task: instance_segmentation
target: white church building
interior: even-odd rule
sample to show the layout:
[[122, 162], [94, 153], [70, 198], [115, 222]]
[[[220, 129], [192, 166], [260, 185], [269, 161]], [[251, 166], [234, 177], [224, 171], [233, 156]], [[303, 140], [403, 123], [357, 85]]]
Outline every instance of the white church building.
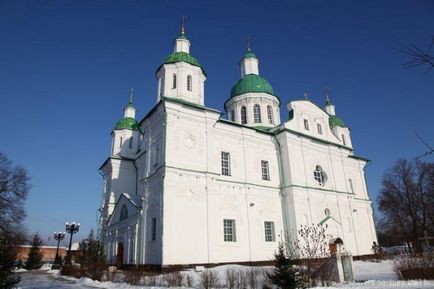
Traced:
[[108, 263], [120, 265], [131, 264], [161, 266], [270, 261], [279, 241], [296, 239], [300, 225], [327, 224], [327, 233], [343, 240], [345, 248], [354, 255], [372, 254], [372, 243], [377, 241], [371, 201], [368, 194], [364, 170], [368, 160], [355, 155], [349, 129], [336, 114], [335, 107], [328, 97], [324, 106], [320, 106], [307, 99], [291, 101], [287, 105], [288, 112], [283, 113], [286, 117], [281, 120], [281, 101], [268, 81], [260, 75], [258, 59], [249, 49], [240, 61], [241, 77], [233, 87], [225, 104], [225, 114], [204, 105], [206, 72], [190, 52], [190, 43], [183, 30], [175, 42], [174, 52], [167, 57], [156, 73], [158, 81], [157, 103], [141, 120], [137, 120], [132, 98], [124, 110], [124, 117], [118, 121], [112, 132], [111, 154], [100, 168], [104, 181], [103, 196], [100, 209], [99, 234], [105, 245]]

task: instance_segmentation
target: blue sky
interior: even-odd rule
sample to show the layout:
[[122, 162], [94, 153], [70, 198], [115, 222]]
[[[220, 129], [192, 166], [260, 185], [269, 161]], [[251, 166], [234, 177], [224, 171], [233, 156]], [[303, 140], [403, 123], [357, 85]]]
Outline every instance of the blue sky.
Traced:
[[192, 43], [191, 53], [199, 60], [208, 74], [205, 99], [206, 106], [222, 110], [231, 88], [239, 78], [238, 61], [246, 49], [245, 37], [251, 35], [253, 52], [260, 58], [260, 73], [269, 80], [282, 102], [282, 118], [287, 116], [286, 102], [303, 97], [303, 92], [308, 92], [312, 100], [324, 104], [323, 89], [327, 84], [338, 114], [350, 127], [356, 154], [373, 160], [367, 169], [368, 185], [374, 201], [380, 187], [382, 173], [399, 158], [411, 158], [424, 152], [426, 148], [415, 138], [415, 130], [429, 143], [434, 145], [433, 123], [434, 119], [434, 71], [424, 75], [424, 68], [406, 69], [402, 65], [409, 57], [394, 49], [410, 42], [427, 49], [434, 31], [434, 1], [152, 1], [12, 1], [0, 0], [0, 150], [16, 163], [27, 167], [33, 186], [26, 204], [28, 216], [25, 222], [30, 231], [38, 231], [46, 237], [54, 231], [63, 230], [65, 221], [81, 221], [82, 229], [79, 238], [96, 226], [97, 210], [102, 192], [102, 179], [97, 170], [110, 152], [110, 133], [116, 121], [122, 117], [122, 109], [127, 102], [130, 88], [135, 87], [135, 100], [139, 119], [155, 105], [157, 88], [155, 70], [172, 50], [174, 38], [178, 35], [180, 15], [187, 15], [186, 32]]

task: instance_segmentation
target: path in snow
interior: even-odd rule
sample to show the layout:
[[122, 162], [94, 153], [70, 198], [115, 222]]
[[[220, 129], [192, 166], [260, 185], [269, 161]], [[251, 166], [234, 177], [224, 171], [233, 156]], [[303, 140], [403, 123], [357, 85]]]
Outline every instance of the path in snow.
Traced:
[[86, 286], [81, 284], [77, 284], [77, 282], [73, 280], [68, 280], [60, 276], [54, 274], [50, 274], [45, 271], [28, 271], [26, 272], [20, 273], [21, 281], [18, 285], [17, 289], [52, 289], [56, 288], [63, 289], [76, 289], [81, 288], [85, 289], [92, 288], [99, 288], [95, 287]]

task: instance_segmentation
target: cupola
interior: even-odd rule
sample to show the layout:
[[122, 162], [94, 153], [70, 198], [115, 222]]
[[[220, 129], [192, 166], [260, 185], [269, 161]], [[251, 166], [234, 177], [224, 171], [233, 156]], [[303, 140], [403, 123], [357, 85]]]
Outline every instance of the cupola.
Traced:
[[280, 101], [269, 82], [259, 74], [259, 61], [255, 54], [250, 50], [250, 45], [248, 45], [248, 49], [239, 62], [241, 73], [241, 79], [231, 88], [230, 97], [225, 103], [225, 109], [229, 120], [237, 123], [254, 127], [266, 130], [270, 129], [280, 123]]
[[191, 44], [185, 33], [184, 23], [185, 17], [183, 17], [181, 23], [181, 31], [179, 35], [175, 40], [174, 52], [167, 56], [163, 63], [157, 70], [156, 74], [158, 81], [158, 91], [157, 102], [163, 98], [175, 98], [190, 102], [195, 104], [204, 105], [204, 84], [206, 80], [206, 73], [197, 59], [190, 54], [190, 50]]

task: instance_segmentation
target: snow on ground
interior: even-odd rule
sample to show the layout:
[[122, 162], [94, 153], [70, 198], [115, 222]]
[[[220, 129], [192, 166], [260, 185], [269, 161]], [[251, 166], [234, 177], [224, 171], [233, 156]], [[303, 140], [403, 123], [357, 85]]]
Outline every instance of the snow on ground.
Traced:
[[[356, 280], [370, 280], [365, 282], [355, 282], [347, 284], [337, 284], [327, 288], [332, 289], [434, 289], [434, 281], [398, 281], [396, 275], [393, 271], [393, 261], [388, 260], [380, 263], [360, 261], [354, 261], [354, 267]], [[100, 282], [85, 278], [78, 279], [71, 277], [61, 276], [58, 270], [43, 271], [41, 270], [37, 270], [20, 273], [22, 280], [19, 284], [18, 289], [47, 289], [51, 288], [66, 289], [83, 289], [96, 288], [119, 289], [155, 289], [159, 288], [170, 289], [179, 289], [179, 287], [157, 287], [135, 286], [124, 283]], [[222, 283], [225, 278], [225, 271], [230, 268], [237, 270], [249, 270], [250, 267], [235, 265], [226, 265], [209, 269], [218, 273]], [[191, 270], [182, 272], [189, 275], [193, 278], [195, 284], [198, 285], [200, 273]], [[315, 287], [319, 289], [324, 287]]]
[[368, 280], [398, 280], [398, 276], [396, 274], [393, 270], [393, 260], [385, 260], [379, 263], [375, 262], [363, 261], [354, 261], [354, 274], [355, 280], [365, 281]]

